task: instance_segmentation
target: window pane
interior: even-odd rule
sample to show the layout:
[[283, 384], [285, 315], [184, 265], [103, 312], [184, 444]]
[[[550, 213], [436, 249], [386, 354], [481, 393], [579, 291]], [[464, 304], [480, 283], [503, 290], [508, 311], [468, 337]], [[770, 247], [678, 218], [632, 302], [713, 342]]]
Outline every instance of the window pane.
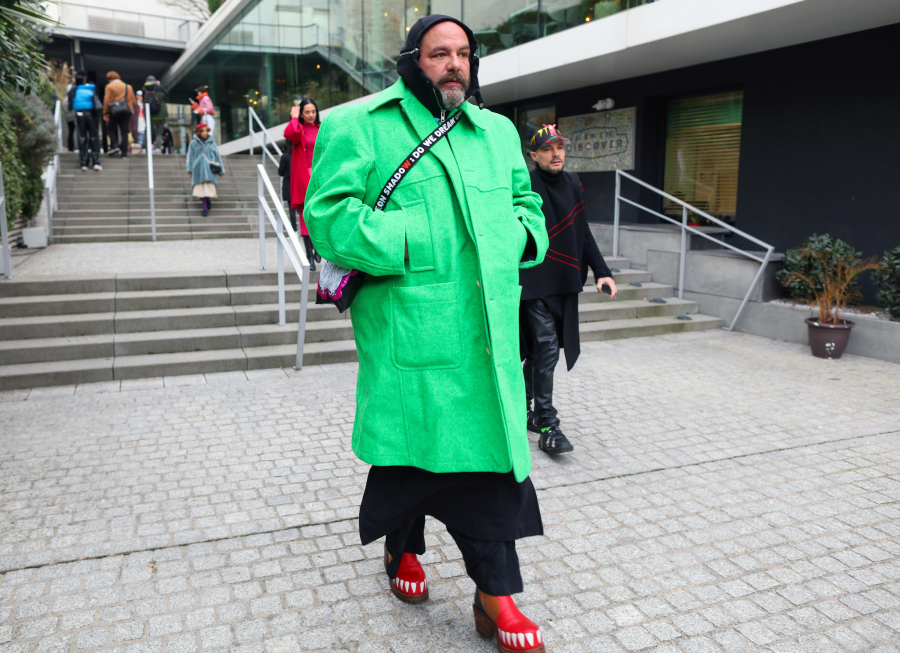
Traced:
[[[715, 217], [734, 223], [736, 211], [743, 92], [728, 93], [673, 101], [668, 105], [664, 191]], [[664, 206], [664, 213], [681, 216], [681, 205], [667, 201]]]

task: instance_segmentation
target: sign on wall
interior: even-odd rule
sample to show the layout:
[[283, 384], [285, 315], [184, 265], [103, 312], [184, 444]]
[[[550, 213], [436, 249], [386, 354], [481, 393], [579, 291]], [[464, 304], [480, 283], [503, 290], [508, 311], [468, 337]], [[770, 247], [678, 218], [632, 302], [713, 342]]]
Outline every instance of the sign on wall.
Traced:
[[558, 119], [558, 128], [562, 135], [571, 140], [571, 144], [566, 146], [566, 169], [572, 172], [626, 170], [632, 170], [634, 166], [634, 140], [636, 107], [621, 109]]

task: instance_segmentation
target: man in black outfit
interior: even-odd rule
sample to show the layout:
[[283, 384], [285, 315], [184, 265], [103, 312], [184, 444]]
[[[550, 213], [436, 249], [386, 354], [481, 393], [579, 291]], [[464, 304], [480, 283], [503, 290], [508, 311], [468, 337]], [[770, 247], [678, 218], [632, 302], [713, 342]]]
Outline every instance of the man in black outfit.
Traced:
[[554, 371], [559, 359], [559, 348], [565, 348], [567, 369], [571, 370], [580, 354], [578, 295], [586, 282], [588, 265], [592, 269], [598, 291], [608, 291], [612, 298], [617, 294], [616, 285], [591, 232], [584, 211], [584, 189], [577, 174], [563, 171], [565, 160], [565, 145], [571, 143], [557, 131], [555, 125], [545, 125], [531, 139], [531, 156], [537, 166], [531, 173], [532, 189], [540, 195], [550, 243], [544, 262], [532, 268], [520, 270], [520, 284], [523, 288], [520, 309], [520, 333], [528, 412], [528, 430], [540, 434], [539, 445], [542, 451], [552, 455], [574, 451], [573, 447], [561, 430], [557, 411], [552, 404]]

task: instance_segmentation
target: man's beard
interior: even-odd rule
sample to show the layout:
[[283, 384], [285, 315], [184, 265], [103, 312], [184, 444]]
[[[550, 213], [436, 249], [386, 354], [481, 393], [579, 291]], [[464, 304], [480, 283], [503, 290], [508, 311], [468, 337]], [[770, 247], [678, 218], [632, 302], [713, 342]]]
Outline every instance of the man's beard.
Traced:
[[[439, 89], [444, 106], [448, 109], [453, 109], [462, 105], [466, 99], [466, 94], [469, 84], [467, 79], [459, 72], [449, 72], [438, 80], [437, 87]], [[462, 89], [444, 89], [441, 85], [451, 81], [456, 81], [462, 85]]]
[[549, 173], [554, 175], [559, 174], [563, 171], [564, 165], [558, 169], [554, 169], [549, 166], [554, 162], [551, 160], [546, 166], [540, 163], [541, 162], [536, 162], [539, 168], [545, 172]]

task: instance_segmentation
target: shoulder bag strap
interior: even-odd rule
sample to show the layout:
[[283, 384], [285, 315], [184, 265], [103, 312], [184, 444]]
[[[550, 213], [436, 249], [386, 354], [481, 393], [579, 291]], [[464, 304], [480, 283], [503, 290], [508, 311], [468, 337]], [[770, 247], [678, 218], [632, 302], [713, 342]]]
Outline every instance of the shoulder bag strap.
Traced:
[[404, 177], [421, 158], [442, 138], [454, 127], [459, 123], [464, 111], [459, 110], [440, 125], [413, 150], [403, 161], [385, 185], [374, 206], [374, 210], [383, 210], [393, 192]]

